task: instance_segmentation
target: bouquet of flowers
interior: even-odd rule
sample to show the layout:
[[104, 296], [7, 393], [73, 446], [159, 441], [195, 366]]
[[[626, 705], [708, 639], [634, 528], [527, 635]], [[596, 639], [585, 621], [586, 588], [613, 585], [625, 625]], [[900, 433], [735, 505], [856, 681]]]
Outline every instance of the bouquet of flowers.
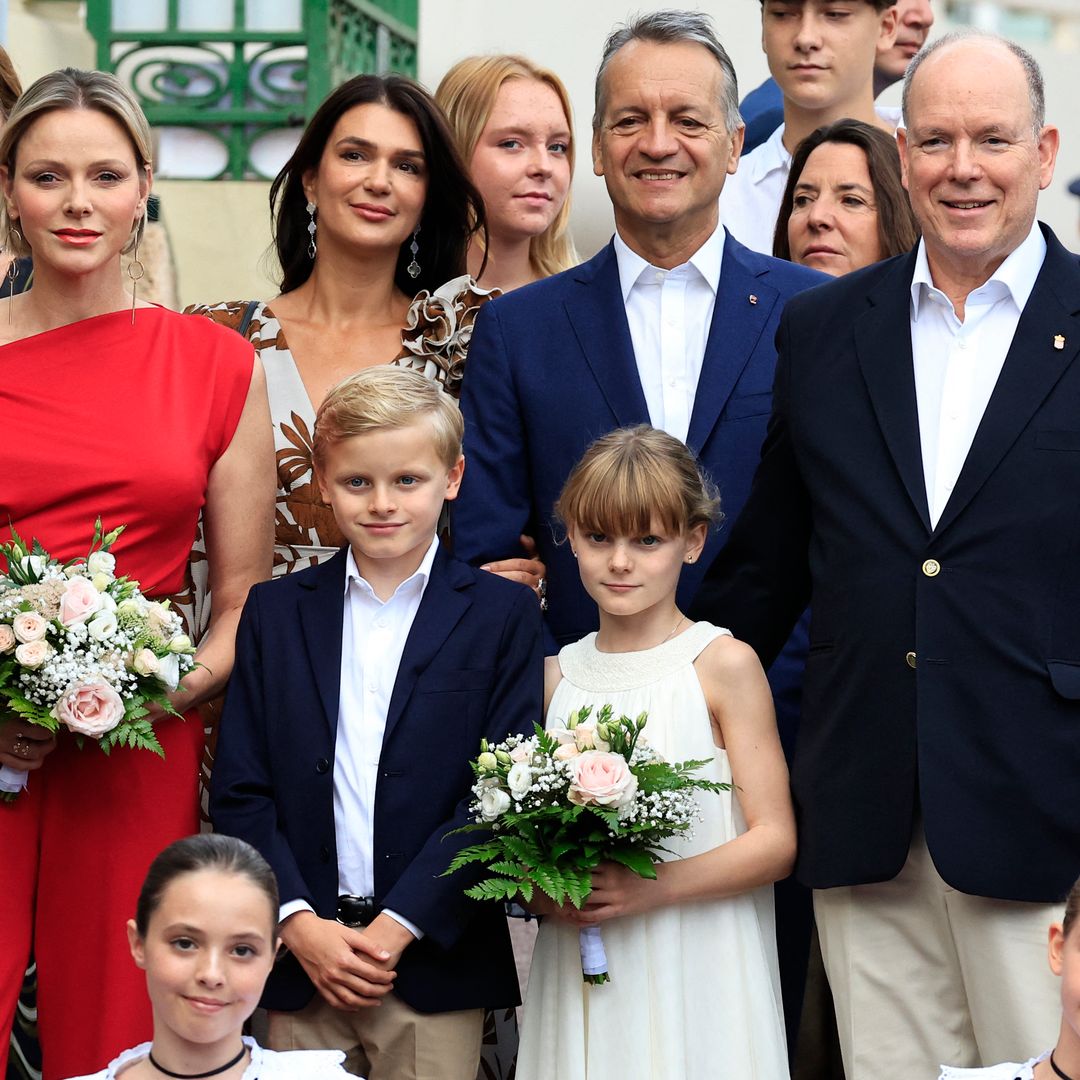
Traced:
[[[483, 741], [479, 757], [471, 763], [477, 782], [473, 785], [475, 822], [458, 831], [487, 830], [491, 837], [458, 853], [446, 873], [477, 862], [491, 873], [465, 893], [479, 900], [531, 900], [537, 888], [559, 905], [567, 901], [580, 909], [590, 893], [592, 871], [605, 860], [619, 863], [645, 878], [656, 878], [655, 867], [666, 839], [691, 833], [693, 824], [700, 816], [695, 791], [727, 791], [730, 787], [693, 776], [707, 761], [665, 762], [642, 736], [648, 716], [612, 718], [612, 708], [605, 704], [593, 719], [590, 705], [568, 716], [565, 728], [546, 731], [538, 725], [532, 737], [513, 735], [493, 747]], [[579, 933], [584, 981], [595, 984], [610, 981], [600, 927], [585, 927]]]
[[[166, 603], [148, 601], [135, 581], [116, 575], [116, 560], [109, 550], [123, 530], [122, 526], [105, 533], [98, 518], [87, 557], [62, 563], [51, 556], [36, 539], [28, 546], [12, 527], [12, 542], [0, 545], [8, 569], [0, 577], [0, 709], [53, 732], [65, 727], [75, 734], [80, 744], [90, 737], [108, 754], [115, 745], [145, 749], [164, 756], [148, 715], [151, 703], [176, 716], [167, 695], [194, 666], [194, 646], [183, 630], [180, 618]], [[0, 792], [9, 802], [25, 787], [27, 773], [5, 766], [0, 769]]]

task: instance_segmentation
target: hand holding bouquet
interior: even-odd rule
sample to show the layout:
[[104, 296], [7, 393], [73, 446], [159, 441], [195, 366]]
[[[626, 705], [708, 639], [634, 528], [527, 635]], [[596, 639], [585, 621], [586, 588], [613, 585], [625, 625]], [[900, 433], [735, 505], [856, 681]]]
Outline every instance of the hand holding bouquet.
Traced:
[[[0, 708], [53, 733], [65, 726], [81, 741], [89, 736], [108, 754], [115, 745], [146, 749], [164, 756], [148, 715], [151, 704], [178, 716], [167, 695], [194, 666], [194, 647], [183, 631], [180, 617], [165, 604], [146, 600], [135, 581], [116, 575], [116, 560], [109, 550], [124, 527], [104, 533], [98, 518], [87, 557], [63, 563], [53, 558], [36, 539], [28, 546], [12, 527], [12, 542], [0, 546], [8, 570], [0, 576]], [[9, 802], [26, 786], [26, 773], [6, 766], [0, 768], [0, 791]]]
[[[538, 888], [558, 905], [568, 901], [579, 909], [590, 893], [592, 872], [604, 861], [615, 861], [645, 878], [654, 878], [664, 840], [689, 833], [699, 814], [695, 791], [724, 791], [731, 787], [692, 776], [707, 761], [665, 762], [642, 736], [648, 716], [612, 718], [612, 708], [606, 704], [593, 719], [588, 706], [569, 716], [565, 728], [546, 731], [537, 725], [535, 734], [527, 738], [515, 735], [492, 747], [482, 742], [480, 756], [471, 764], [477, 779], [473, 788], [476, 822], [463, 830], [488, 830], [491, 838], [459, 852], [446, 873], [479, 862], [492, 873], [465, 893], [479, 900], [523, 900], [527, 905]], [[584, 981], [601, 984], [609, 979], [599, 927], [587, 927], [580, 931]]]

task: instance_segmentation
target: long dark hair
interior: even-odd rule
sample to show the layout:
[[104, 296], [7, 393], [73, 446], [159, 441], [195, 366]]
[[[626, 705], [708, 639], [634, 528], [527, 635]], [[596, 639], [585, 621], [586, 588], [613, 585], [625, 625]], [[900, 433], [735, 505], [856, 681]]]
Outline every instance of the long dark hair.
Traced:
[[405, 271], [412, 258], [407, 241], [399, 253], [394, 277], [396, 286], [409, 297], [421, 289], [431, 290], [466, 271], [466, 257], [470, 239], [474, 232], [486, 234], [482, 199], [470, 180], [443, 115], [428, 92], [412, 80], [398, 75], [357, 75], [333, 91], [314, 113], [290, 159], [275, 178], [270, 190], [270, 205], [274, 226], [274, 242], [282, 273], [279, 289], [287, 294], [309, 279], [314, 261], [307, 255], [309, 219], [303, 187], [304, 174], [318, 169], [326, 145], [339, 118], [350, 109], [363, 104], [382, 104], [412, 120], [419, 133], [426, 162], [428, 189], [420, 221], [420, 274], [414, 279]]
[[197, 834], [175, 841], [158, 854], [151, 864], [137, 900], [135, 922], [139, 937], [146, 938], [150, 920], [157, 909], [168, 886], [178, 877], [203, 870], [217, 870], [244, 876], [265, 894], [272, 913], [273, 939], [277, 939], [277, 922], [279, 910], [279, 894], [275, 876], [270, 866], [258, 851], [243, 840], [220, 834]]
[[861, 149], [866, 158], [877, 210], [877, 224], [882, 259], [909, 251], [919, 239], [920, 231], [901, 181], [900, 161], [895, 139], [876, 127], [851, 119], [843, 119], [818, 128], [799, 143], [795, 150], [774, 233], [773, 255], [791, 262], [788, 225], [793, 209], [794, 192], [810, 154], [822, 144], [831, 142], [852, 145]]

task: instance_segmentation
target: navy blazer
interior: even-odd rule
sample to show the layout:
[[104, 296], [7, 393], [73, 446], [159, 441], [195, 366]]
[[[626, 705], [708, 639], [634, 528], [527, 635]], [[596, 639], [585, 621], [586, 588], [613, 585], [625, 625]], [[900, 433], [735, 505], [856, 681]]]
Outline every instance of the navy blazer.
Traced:
[[[502, 907], [465, 898], [469, 872], [440, 878], [457, 850], [477, 839], [470, 834], [443, 839], [449, 831], [472, 820], [467, 811], [473, 777], [468, 761], [478, 755], [481, 737], [497, 742], [512, 732], [528, 734], [543, 714], [542, 625], [532, 591], [465, 565], [440, 548], [403, 652], [386, 720], [374, 807], [374, 887], [376, 904], [392, 909], [422, 929], [425, 936], [404, 950], [394, 992], [414, 1009], [429, 1013], [469, 1008], [513, 1006], [519, 1000], [516, 972]], [[322, 918], [335, 918], [338, 892], [333, 786], [347, 548], [331, 561], [253, 587], [238, 629], [236, 660], [225, 703], [212, 776], [210, 811], [217, 831], [246, 839], [266, 857], [277, 875], [282, 901], [305, 898]], [[287, 956], [274, 967], [262, 1000], [268, 1008], [294, 1010], [308, 1003], [315, 989], [294, 956]]]
[[699, 596], [700, 613], [726, 622], [769, 662], [809, 599], [812, 615], [800, 734], [791, 776], [801, 830], [797, 875], [819, 889], [891, 879], [904, 864], [918, 808], [935, 866], [950, 885], [968, 894], [1044, 903], [1061, 899], [1080, 871], [1080, 803], [1073, 796], [1080, 771], [1080, 281], [1080, 262], [1044, 227], [1049, 250], [958, 481], [935, 527], [929, 524], [912, 364], [909, 311], [914, 252], [857, 272], [791, 301], [781, 323], [774, 412], [751, 498]]
[[[476, 320], [460, 402], [466, 423], [466, 478], [452, 510], [455, 552], [473, 564], [520, 554], [519, 534], [533, 535], [548, 570], [549, 628], [559, 646], [577, 640], [598, 627], [597, 607], [581, 585], [576, 564], [554, 518], [553, 506], [569, 473], [591, 441], [615, 428], [650, 422], [626, 317], [613, 243], [583, 265], [515, 291], [484, 306]], [[687, 606], [747, 497], [768, 420], [775, 363], [774, 334], [788, 297], [826, 279], [821, 273], [750, 251], [727, 234], [717, 297], [686, 442], [720, 489], [726, 526], [711, 533], [701, 560], [683, 570], [678, 603]], [[776, 685], [796, 698], [805, 641], [793, 643]]]

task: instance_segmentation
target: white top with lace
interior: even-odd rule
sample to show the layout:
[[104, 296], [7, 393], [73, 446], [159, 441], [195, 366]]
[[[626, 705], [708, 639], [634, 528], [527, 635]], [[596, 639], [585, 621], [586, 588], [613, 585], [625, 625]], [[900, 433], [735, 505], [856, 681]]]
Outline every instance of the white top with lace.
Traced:
[[[243, 1041], [250, 1051], [250, 1061], [240, 1080], [352, 1080], [342, 1066], [346, 1054], [337, 1050], [290, 1051], [278, 1052], [261, 1048], [252, 1038], [245, 1036]], [[130, 1066], [146, 1058], [153, 1044], [146, 1042], [121, 1053], [102, 1071], [72, 1080], [115, 1080]]]

